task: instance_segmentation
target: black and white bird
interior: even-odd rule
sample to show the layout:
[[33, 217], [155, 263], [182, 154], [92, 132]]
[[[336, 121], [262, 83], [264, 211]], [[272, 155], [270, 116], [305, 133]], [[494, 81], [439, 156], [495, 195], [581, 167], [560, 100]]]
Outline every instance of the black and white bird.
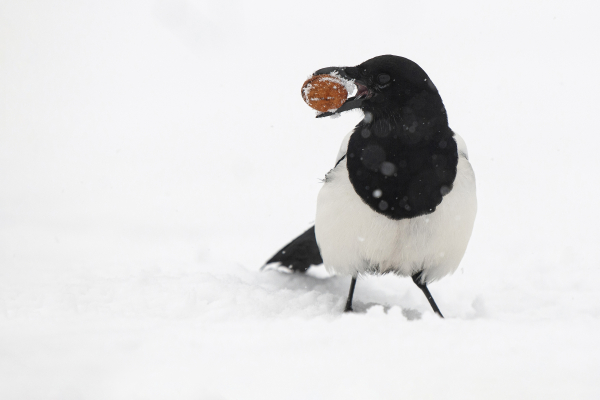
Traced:
[[475, 178], [464, 141], [449, 128], [446, 110], [437, 89], [428, 76], [415, 62], [399, 56], [384, 55], [370, 59], [355, 67], [331, 67], [316, 71], [313, 75], [332, 74], [353, 83], [357, 88], [355, 96], [348, 99], [340, 108], [317, 115], [323, 117], [359, 108], [365, 116], [343, 141], [334, 168], [327, 173], [318, 197], [315, 225], [275, 254], [267, 263], [278, 262], [291, 270], [304, 272], [312, 265], [323, 263], [328, 271], [353, 277], [345, 310], [350, 312], [357, 275], [390, 273], [411, 277], [416, 285], [423, 291], [434, 311], [442, 316], [426, 285], [454, 272], [457, 268], [466, 250], [473, 228], [477, 207]]

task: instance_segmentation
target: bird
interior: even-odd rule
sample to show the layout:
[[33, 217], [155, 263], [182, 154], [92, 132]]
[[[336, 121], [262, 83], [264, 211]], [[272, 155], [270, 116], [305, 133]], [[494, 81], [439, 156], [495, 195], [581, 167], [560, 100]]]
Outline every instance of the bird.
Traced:
[[352, 277], [344, 311], [351, 312], [357, 277], [364, 275], [394, 274], [411, 278], [427, 299], [434, 312], [444, 318], [427, 285], [455, 271], [462, 259], [472, 234], [477, 208], [475, 176], [464, 140], [450, 129], [446, 109], [438, 90], [424, 70], [416, 63], [406, 58], [393, 55], [380, 55], [353, 67], [329, 67], [316, 70], [313, 75], [331, 74], [355, 85], [357, 92], [337, 109], [319, 113], [318, 118], [333, 116], [355, 109], [362, 111], [364, 117], [343, 140], [333, 168], [326, 174], [317, 198], [315, 224], [271, 257], [265, 265], [277, 262], [291, 271], [304, 272], [312, 265], [324, 264], [328, 272]]

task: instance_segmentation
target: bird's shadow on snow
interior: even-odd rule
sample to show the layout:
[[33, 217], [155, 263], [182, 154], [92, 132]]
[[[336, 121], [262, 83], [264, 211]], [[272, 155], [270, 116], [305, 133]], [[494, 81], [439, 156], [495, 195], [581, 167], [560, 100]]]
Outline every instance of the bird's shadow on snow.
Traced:
[[[372, 302], [364, 303], [356, 300], [353, 304], [353, 312], [358, 313], [367, 313], [371, 308], [376, 307], [382, 307], [385, 314], [387, 314], [389, 310], [391, 310], [393, 306], [386, 304], [381, 304]], [[411, 308], [407, 308], [401, 307], [402, 315], [408, 320], [417, 320], [421, 319], [423, 314], [419, 310]]]
[[[331, 311], [342, 313], [348, 293], [350, 281], [349, 277], [331, 275], [327, 273], [323, 267], [312, 267], [305, 273], [292, 272], [287, 268], [274, 265], [260, 271], [260, 279], [262, 285], [266, 285], [273, 290], [289, 290], [306, 293], [310, 292], [335, 296], [335, 303]], [[384, 295], [373, 290], [372, 284], [360, 279], [353, 301], [353, 313], [358, 314], [364, 314], [374, 307], [381, 307], [386, 315], [393, 307], [399, 307], [407, 320], [420, 320], [424, 313], [418, 309], [399, 304], [396, 297], [390, 305], [389, 299], [383, 299]]]

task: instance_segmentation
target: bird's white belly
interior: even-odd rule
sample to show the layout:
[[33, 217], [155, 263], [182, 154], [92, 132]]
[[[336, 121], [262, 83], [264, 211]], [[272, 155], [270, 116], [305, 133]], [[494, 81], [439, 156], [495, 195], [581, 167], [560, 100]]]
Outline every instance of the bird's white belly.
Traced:
[[372, 272], [393, 272], [407, 276], [422, 270], [425, 282], [435, 281], [456, 270], [465, 252], [473, 227], [477, 206], [475, 191], [475, 177], [469, 161], [461, 155], [457, 168], [457, 175], [452, 189], [433, 213], [410, 219], [393, 220], [375, 212], [356, 194], [349, 179], [345, 158], [328, 175], [325, 183], [318, 196], [315, 226], [316, 237], [325, 266], [331, 272], [348, 275]]

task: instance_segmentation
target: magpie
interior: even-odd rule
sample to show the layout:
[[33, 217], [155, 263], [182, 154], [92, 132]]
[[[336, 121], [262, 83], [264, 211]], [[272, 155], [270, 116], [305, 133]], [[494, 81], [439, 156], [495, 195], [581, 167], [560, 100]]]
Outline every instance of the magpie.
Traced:
[[473, 228], [477, 207], [475, 179], [464, 141], [449, 128], [446, 110], [436, 87], [422, 68], [410, 59], [392, 55], [381, 55], [353, 67], [330, 67], [317, 70], [313, 75], [332, 74], [356, 85], [356, 94], [346, 100], [340, 108], [318, 114], [318, 118], [330, 116], [354, 109], [360, 109], [365, 116], [343, 140], [334, 168], [327, 173], [317, 199], [315, 225], [275, 254], [266, 264], [277, 262], [293, 271], [305, 272], [311, 265], [323, 263], [329, 272], [351, 276], [351, 281], [345, 311], [352, 311], [352, 302], [357, 276], [365, 274], [393, 274], [410, 277], [427, 298], [434, 312], [443, 316], [426, 285], [456, 270], [466, 250]]

